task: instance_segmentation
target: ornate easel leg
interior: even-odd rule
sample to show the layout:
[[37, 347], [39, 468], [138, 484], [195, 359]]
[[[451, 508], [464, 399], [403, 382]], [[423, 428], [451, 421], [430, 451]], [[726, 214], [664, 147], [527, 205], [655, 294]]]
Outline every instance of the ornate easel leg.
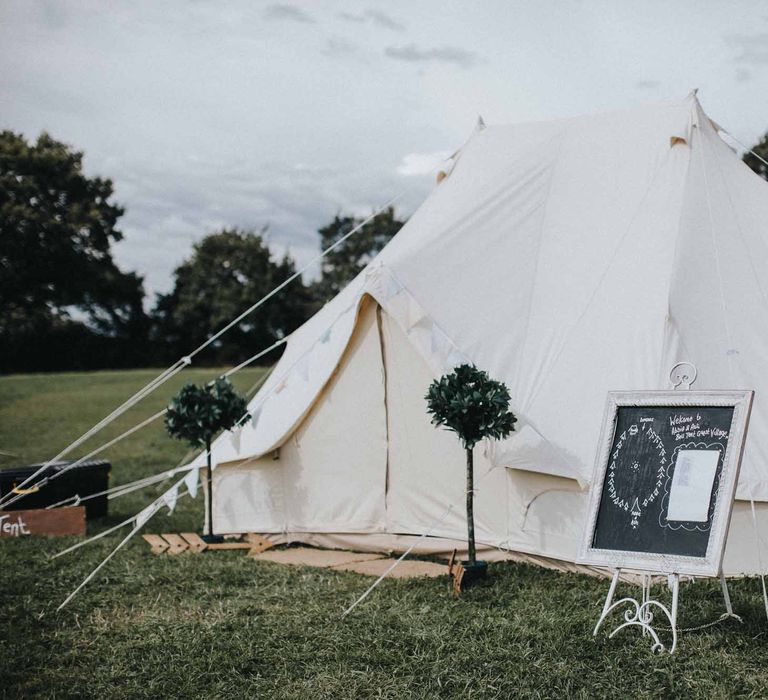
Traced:
[[654, 612], [663, 613], [669, 622], [673, 638], [669, 653], [675, 652], [677, 641], [677, 632], [676, 623], [679, 587], [679, 576], [675, 574], [669, 578], [672, 595], [671, 610], [657, 600], [651, 599], [651, 587], [652, 579], [650, 574], [644, 574], [642, 579], [640, 600], [630, 597], [622, 598], [614, 602], [614, 596], [619, 577], [620, 570], [615, 570], [609, 591], [604, 604], [602, 613], [593, 632], [594, 637], [606, 619], [613, 611], [624, 606], [630, 606], [624, 612], [623, 616], [624, 622], [610, 632], [609, 639], [626, 627], [635, 626], [641, 627], [644, 636], [649, 634], [652, 639], [652, 650], [656, 652], [666, 649], [653, 625]]
[[[652, 620], [652, 615], [648, 609], [648, 601], [650, 600], [651, 578], [650, 574], [643, 574], [642, 579], [642, 604], [640, 608], [647, 612], [644, 617], [644, 622], [649, 625]], [[645, 626], [641, 631], [644, 637], [648, 632]]]
[[726, 580], [724, 575], [722, 571], [721, 571], [719, 576], [726, 609], [727, 615], [736, 619], [740, 622], [743, 622], [741, 617], [735, 614], [734, 614], [728, 589]]
[[620, 569], [616, 569], [613, 576], [601, 615], [593, 631], [593, 636], [596, 636], [599, 629], [611, 608], [620, 573]]
[[672, 598], [670, 624], [673, 638], [672, 644], [668, 653], [674, 653], [677, 643], [677, 618], [678, 606], [679, 584], [679, 574], [672, 574], [671, 578], [672, 588]]

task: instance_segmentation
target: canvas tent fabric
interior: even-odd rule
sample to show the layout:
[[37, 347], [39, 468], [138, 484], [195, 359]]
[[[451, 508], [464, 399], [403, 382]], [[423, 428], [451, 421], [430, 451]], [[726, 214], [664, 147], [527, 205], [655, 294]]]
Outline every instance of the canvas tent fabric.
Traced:
[[[567, 562], [575, 561], [606, 393], [613, 390], [669, 388], [669, 370], [679, 361], [692, 361], [699, 369], [698, 389], [755, 389], [756, 395], [725, 564], [728, 574], [757, 570], [748, 499], [768, 502], [768, 418], [762, 397], [768, 389], [768, 300], [760, 273], [768, 264], [768, 185], [749, 170], [723, 141], [693, 94], [685, 99], [626, 111], [542, 123], [479, 127], [444, 170], [447, 174], [393, 240], [349, 286], [289, 338], [284, 355], [250, 406], [254, 420], [235, 436], [225, 434], [214, 443], [214, 524], [219, 532], [259, 531], [287, 539], [350, 538], [353, 545], [397, 549], [399, 538], [421, 534], [438, 522], [433, 535], [451, 542], [464, 540], [463, 455], [453, 435], [430, 426], [423, 397], [431, 379], [463, 362], [472, 362], [507, 384], [519, 422], [510, 439], [477, 447], [477, 538], [486, 547]], [[768, 529], [768, 506], [758, 502], [758, 520]]]

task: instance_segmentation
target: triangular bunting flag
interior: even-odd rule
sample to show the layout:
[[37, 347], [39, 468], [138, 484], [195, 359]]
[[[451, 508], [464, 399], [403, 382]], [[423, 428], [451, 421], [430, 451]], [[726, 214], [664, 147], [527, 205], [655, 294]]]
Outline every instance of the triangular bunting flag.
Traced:
[[402, 287], [398, 281], [391, 275], [389, 275], [387, 287], [385, 295], [385, 300], [389, 300], [398, 294], [402, 291]]
[[309, 355], [305, 354], [299, 361], [297, 364], [297, 371], [299, 375], [304, 381], [308, 381], [309, 377]]
[[430, 352], [433, 354], [442, 354], [445, 350], [448, 340], [444, 334], [434, 323], [431, 328], [430, 339]]
[[239, 425], [230, 430], [230, 441], [235, 451], [238, 452], [240, 451], [241, 440], [242, 426]]
[[141, 528], [152, 516], [156, 512], [158, 505], [157, 503], [152, 503], [137, 514], [135, 518], [135, 528]]
[[176, 484], [164, 494], [163, 493], [162, 499], [165, 504], [168, 508], [171, 514], [174, 510], [178, 499], [179, 484]]
[[197, 494], [198, 485], [199, 477], [199, 468], [193, 468], [184, 478], [184, 483], [191, 497], [195, 498]]
[[447, 368], [452, 369], [460, 365], [469, 363], [466, 357], [456, 349], [453, 349], [446, 360], [446, 364]]
[[257, 406], [250, 411], [251, 418], [249, 423], [251, 430], [255, 431], [257, 427], [262, 409], [262, 406]]

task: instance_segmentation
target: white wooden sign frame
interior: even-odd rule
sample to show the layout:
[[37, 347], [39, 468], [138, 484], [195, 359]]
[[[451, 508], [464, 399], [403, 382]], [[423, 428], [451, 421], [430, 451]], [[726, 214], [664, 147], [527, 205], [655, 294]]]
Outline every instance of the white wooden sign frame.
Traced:
[[[719, 576], [744, 447], [754, 392], [749, 390], [719, 391], [671, 391], [635, 391], [609, 392], [604, 416], [590, 491], [586, 523], [577, 561], [584, 564], [620, 569], [701, 576]], [[595, 548], [592, 544], [612, 445], [614, 440], [619, 408], [624, 407], [734, 407], [727, 447], [725, 452], [706, 555], [702, 557]]]

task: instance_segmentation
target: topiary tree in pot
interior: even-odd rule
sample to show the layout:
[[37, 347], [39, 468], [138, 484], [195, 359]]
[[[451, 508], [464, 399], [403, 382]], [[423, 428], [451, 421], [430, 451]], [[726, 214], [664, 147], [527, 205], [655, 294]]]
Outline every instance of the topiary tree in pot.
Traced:
[[473, 496], [473, 449], [478, 442], [485, 438], [496, 439], [506, 438], [514, 429], [517, 418], [509, 409], [510, 396], [507, 387], [501, 382], [491, 379], [487, 373], [472, 365], [464, 364], [432, 382], [426, 395], [427, 409], [433, 424], [456, 433], [466, 451], [466, 499], [468, 542], [468, 559], [464, 566], [466, 573], [470, 575], [466, 582], [483, 575], [487, 567], [486, 562], [477, 562], [474, 529]]
[[208, 533], [202, 537], [208, 543], [222, 542], [223, 538], [213, 534], [211, 442], [218, 432], [245, 424], [251, 418], [247, 411], [247, 400], [237, 393], [228, 379], [221, 377], [200, 387], [192, 383], [187, 383], [170, 402], [165, 417], [165, 426], [169, 436], [185, 441], [193, 448], [205, 447], [207, 462], [207, 486], [206, 503], [208, 519]]

